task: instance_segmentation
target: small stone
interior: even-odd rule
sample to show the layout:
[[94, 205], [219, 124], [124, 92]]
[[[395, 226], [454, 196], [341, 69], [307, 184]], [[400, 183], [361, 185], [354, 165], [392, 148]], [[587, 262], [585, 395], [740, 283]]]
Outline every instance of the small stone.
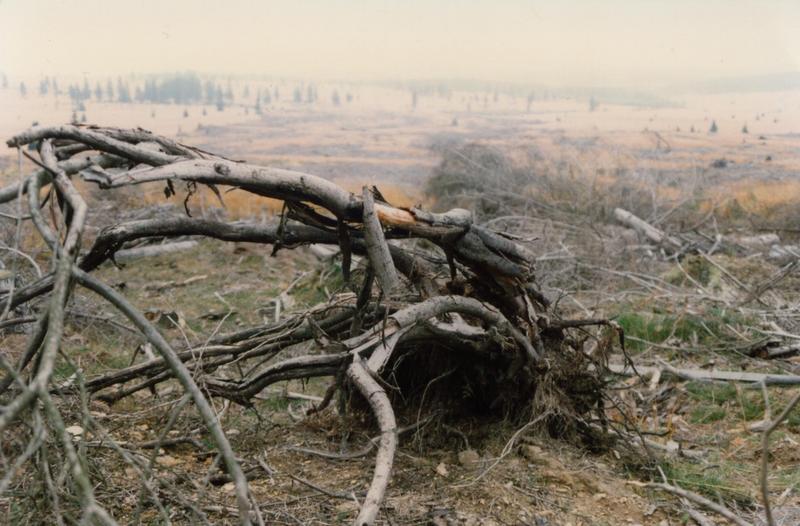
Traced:
[[668, 440], [666, 444], [666, 447], [668, 454], [673, 455], [677, 455], [677, 454], [680, 450], [680, 444], [677, 442], [672, 440]]
[[435, 471], [439, 476], [446, 477], [450, 474], [444, 462], [440, 462], [437, 466]]
[[73, 425], [66, 428], [65, 431], [70, 434], [74, 436], [79, 436], [83, 434], [84, 433], [84, 429], [80, 426], [76, 425]]

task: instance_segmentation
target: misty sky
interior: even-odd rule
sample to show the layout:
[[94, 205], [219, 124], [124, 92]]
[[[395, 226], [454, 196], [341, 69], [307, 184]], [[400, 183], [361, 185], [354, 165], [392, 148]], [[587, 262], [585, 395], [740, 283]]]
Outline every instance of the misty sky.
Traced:
[[644, 85], [800, 70], [800, 0], [721, 1], [717, 0], [562, 0], [558, 1], [486, 0], [445, 1], [441, 0], [310, 0], [0, 0], [0, 69], [11, 75], [36, 76], [48, 74], [96, 76], [135, 72], [195, 71], [341, 79], [423, 79], [454, 78], [551, 84]]

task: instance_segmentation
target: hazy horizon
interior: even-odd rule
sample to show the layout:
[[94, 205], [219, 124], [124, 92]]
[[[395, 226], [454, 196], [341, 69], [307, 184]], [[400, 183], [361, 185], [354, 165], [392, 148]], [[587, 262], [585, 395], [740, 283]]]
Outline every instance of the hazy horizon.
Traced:
[[618, 0], [600, 3], [578, 0], [560, 3], [476, 0], [463, 2], [381, 1], [362, 3], [351, 0], [306, 2], [233, 0], [225, 2], [177, 0], [162, 4], [153, 0], [117, 2], [54, 0], [0, 1], [0, 70], [16, 76], [65, 75], [97, 76], [178, 71], [214, 72], [221, 74], [369, 81], [416, 79], [472, 79], [480, 81], [566, 85], [647, 87], [800, 71], [800, 32], [792, 29], [800, 18], [800, 2], [713, 1], [697, 5], [687, 0], [640, 2]]

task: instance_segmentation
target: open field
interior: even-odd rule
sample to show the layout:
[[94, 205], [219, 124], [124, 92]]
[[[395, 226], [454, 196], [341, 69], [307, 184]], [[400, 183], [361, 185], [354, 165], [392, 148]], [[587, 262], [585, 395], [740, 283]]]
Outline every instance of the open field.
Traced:
[[[699, 249], [676, 255], [614, 221], [613, 208], [624, 207], [672, 235], [737, 238], [775, 232], [781, 246], [797, 243], [800, 195], [800, 92], [688, 95], [677, 97], [674, 104], [654, 107], [599, 103], [593, 111], [584, 99], [533, 100], [501, 93], [420, 94], [414, 108], [410, 90], [384, 87], [319, 85], [320, 99], [312, 104], [291, 102], [292, 83], [264, 84], [263, 89], [279, 87], [282, 97], [256, 114], [251, 103], [226, 107], [86, 102], [87, 123], [123, 127], [142, 127], [225, 157], [321, 175], [354, 192], [374, 183], [391, 204], [439, 209], [457, 205], [471, 208], [483, 225], [517, 235], [537, 256], [537, 274], [544, 293], [567, 315], [613, 318], [627, 333], [627, 351], [636, 364], [799, 375], [798, 353], [767, 360], [769, 348], [796, 343], [800, 329], [800, 288], [795, 255], [769, 258], [770, 246]], [[492, 414], [432, 423], [404, 436], [381, 518], [386, 524], [675, 525], [690, 523], [695, 507], [658, 490], [629, 483], [662, 479], [726, 505], [754, 524], [762, 524], [758, 481], [761, 450], [759, 423], [768, 416], [761, 389], [745, 383], [689, 381], [664, 375], [619, 376], [611, 387], [618, 406], [607, 406], [610, 421], [620, 429], [633, 426], [657, 446], [646, 454], [625, 439], [607, 446], [552, 439], [541, 428], [519, 437], [515, 423]], [[202, 346], [209, 336], [273, 321], [276, 297], [287, 316], [351, 290], [343, 281], [340, 260], [321, 260], [305, 248], [270, 255], [271, 246], [204, 240], [194, 250], [141, 259], [118, 268], [107, 262], [95, 273], [150, 315], [174, 346]], [[215, 404], [238, 455], [245, 458], [253, 492], [270, 524], [348, 524], [370, 479], [373, 453], [348, 460], [332, 460], [288, 448], [357, 453], [377, 431], [357, 413], [340, 420], [332, 409], [309, 417], [304, 413], [326, 393], [326, 382], [283, 382], [262, 393], [250, 409], [222, 401]], [[77, 400], [64, 401], [63, 413], [94, 432], [75, 441], [100, 451], [89, 468], [98, 479], [97, 498], [123, 518], [140, 512], [144, 524], [161, 524], [160, 512], [142, 496], [137, 471], [101, 444], [100, 430], [146, 459], [151, 455], [159, 477], [189, 500], [166, 502], [173, 523], [192, 524], [202, 512], [212, 524], [236, 523], [232, 483], [221, 474], [210, 484], [197, 483], [213, 473], [214, 453], [198, 416], [190, 410], [177, 419], [167, 436], [184, 440], [152, 452], [135, 446], [158, 438], [181, 392], [174, 380], [111, 404], [94, 398], [87, 409], [95, 423], [87, 426]], [[62, 351], [72, 362], [60, 361], [56, 379], [66, 382], [79, 369], [89, 378], [144, 360], [133, 353], [142, 342], [94, 297], [81, 291], [72, 303]], [[167, 201], [162, 184], [125, 188], [114, 194], [83, 182], [78, 186], [94, 203], [84, 241], [88, 247], [102, 227], [124, 220], [183, 213], [184, 188]], [[800, 417], [796, 411], [773, 435], [769, 479], [773, 502], [789, 526], [800, 521]], [[73, 112], [68, 100], [30, 94], [23, 100], [11, 89], [0, 92], [0, 133], [5, 139], [36, 121], [47, 125], [65, 123]], [[220, 210], [213, 192], [202, 190], [186, 204], [195, 216], [266, 221], [280, 213], [281, 203], [236, 191], [222, 194], [227, 209]], [[21, 504], [37, 482], [21, 477], [0, 504], [10, 523], [36, 523], [48, 503]], [[477, 182], [451, 193], [430, 186], [431, 175], [446, 173], [445, 158]], [[0, 333], [0, 345], [14, 357], [26, 343], [25, 331]], [[772, 414], [778, 414], [797, 388], [768, 387]], [[22, 246], [44, 270], [51, 258], [27, 233]], [[10, 150], [0, 158], [5, 183], [17, 179], [16, 153]], [[332, 90], [353, 95], [352, 102], [331, 103]], [[469, 157], [471, 143], [481, 145], [481, 156]], [[488, 155], [498, 166], [480, 165]]]
[[[352, 180], [355, 186], [374, 180], [402, 186], [412, 194], [438, 161], [442, 149], [475, 141], [512, 151], [520, 150], [556, 162], [567, 162], [582, 168], [587, 175], [611, 174], [618, 171], [652, 174], [656, 181], [677, 175], [686, 180], [713, 177], [718, 191], [745, 192], [748, 180], [768, 183], [757, 191], [765, 194], [777, 180], [800, 171], [800, 92], [746, 93], [674, 96], [669, 105], [657, 107], [606, 104], [600, 99], [592, 112], [586, 99], [534, 99], [529, 106], [526, 97], [478, 92], [456, 92], [421, 94], [413, 108], [411, 90], [382, 87], [325, 85], [318, 86], [319, 98], [312, 103], [291, 101], [292, 83], [270, 83], [247, 83], [251, 97], [237, 100], [220, 112], [212, 105], [86, 102], [87, 123], [104, 126], [140, 127], [225, 155], [259, 164], [302, 170], [336, 180]], [[0, 135], [7, 138], [36, 122], [47, 125], [69, 122], [73, 109], [67, 96], [29, 94], [23, 98], [13, 89], [0, 90]], [[278, 88], [284, 96], [263, 107], [263, 115], [255, 114], [253, 98], [260, 86], [265, 91]], [[352, 93], [352, 102], [331, 103], [329, 93]], [[710, 164], [719, 158], [731, 161], [725, 172], [711, 171]], [[720, 131], [713, 134], [707, 132], [715, 120]], [[784, 198], [788, 197], [785, 187], [776, 187]], [[234, 92], [239, 93], [243, 87], [234, 84]]]

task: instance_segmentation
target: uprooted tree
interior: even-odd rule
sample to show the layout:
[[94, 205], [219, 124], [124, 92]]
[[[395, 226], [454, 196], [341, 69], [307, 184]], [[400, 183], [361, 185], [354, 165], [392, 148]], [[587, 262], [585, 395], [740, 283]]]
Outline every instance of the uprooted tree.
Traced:
[[[371, 411], [380, 431], [374, 474], [356, 522], [370, 525], [376, 518], [390, 478], [398, 437], [398, 419], [436, 410], [442, 415], [481, 411], [527, 421], [535, 418], [554, 435], [584, 436], [603, 426], [605, 352], [617, 334], [613, 327], [596, 334], [585, 330], [589, 325], [610, 325], [604, 320], [564, 320], [537, 287], [533, 252], [513, 236], [475, 225], [468, 210], [458, 209], [437, 213], [391, 206], [374, 187], [355, 195], [322, 178], [303, 173], [236, 162], [141, 130], [63, 126], [34, 128], [10, 139], [7, 146], [18, 148], [40, 169], [0, 191], [0, 203], [18, 201], [16, 222], [30, 219], [53, 255], [52, 271], [0, 294], [0, 329], [32, 320], [12, 317], [18, 308], [30, 305], [35, 315], [25, 349], [12, 359], [0, 354], [5, 375], [0, 382], [0, 433], [17, 426], [30, 426], [30, 447], [16, 453], [15, 468], [31, 459], [50, 431], [57, 440], [85, 518], [112, 525], [115, 521], [94, 497], [92, 482], [59, 414], [59, 399], [86, 394], [111, 402], [166, 381], [177, 380], [200, 413], [234, 487], [241, 524], [262, 520], [249, 492], [247, 479], [207, 397], [220, 397], [247, 407], [268, 385], [285, 380], [330, 377], [331, 384], [322, 402], [313, 411], [322, 411], [336, 396], [354, 411]], [[151, 238], [188, 236], [271, 244], [276, 251], [313, 243], [339, 246], [343, 276], [357, 292], [276, 322], [210, 338], [203, 347], [173, 348], [149, 320], [118, 291], [94, 277], [91, 272], [131, 242]], [[103, 228], [87, 250], [82, 243], [89, 205], [70, 179], [77, 174], [105, 191], [147, 183], [164, 185], [168, 197], [176, 184], [186, 184], [190, 195], [197, 185], [207, 185], [222, 199], [219, 187], [229, 187], [283, 201], [283, 211], [272, 225], [171, 216], [124, 222]], [[65, 324], [65, 308], [76, 285], [93, 291], [131, 321], [158, 354], [154, 358], [73, 385], [55, 385], [53, 378]], [[306, 341], [312, 352], [287, 357], [283, 351]], [[351, 269], [354, 254], [364, 256], [363, 268]], [[55, 203], [47, 219], [42, 212], [44, 199]]]

